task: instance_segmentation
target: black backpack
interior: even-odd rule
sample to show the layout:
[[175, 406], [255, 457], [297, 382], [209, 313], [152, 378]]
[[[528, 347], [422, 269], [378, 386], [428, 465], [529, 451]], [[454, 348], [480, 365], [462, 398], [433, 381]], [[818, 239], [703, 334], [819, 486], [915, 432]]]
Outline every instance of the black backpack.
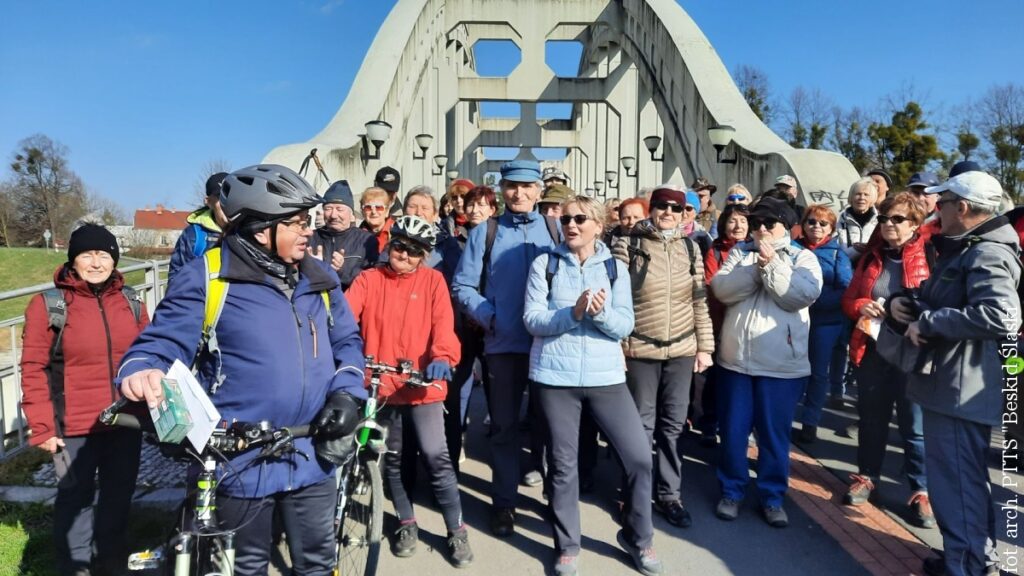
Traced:
[[[486, 283], [490, 265], [490, 259], [498, 228], [498, 217], [492, 217], [487, 220], [487, 226], [485, 244], [480, 278], [479, 283], [479, 292], [482, 297], [485, 293]], [[554, 244], [557, 245], [561, 242], [557, 221], [553, 218], [548, 216], [544, 216], [545, 222], [550, 236]]]
[[[549, 254], [546, 269], [546, 279], [548, 290], [548, 298], [550, 299], [551, 290], [554, 277], [559, 267], [560, 258], [554, 254]], [[617, 262], [616, 258], [609, 258], [604, 261], [604, 266], [610, 282], [613, 287], [618, 277]]]

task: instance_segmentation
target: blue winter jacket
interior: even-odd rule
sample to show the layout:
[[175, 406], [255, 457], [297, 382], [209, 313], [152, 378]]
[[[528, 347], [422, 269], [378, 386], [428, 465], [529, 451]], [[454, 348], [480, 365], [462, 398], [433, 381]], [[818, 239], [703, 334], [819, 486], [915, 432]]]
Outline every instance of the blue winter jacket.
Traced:
[[[604, 243], [598, 241], [596, 253], [581, 264], [563, 243], [552, 253], [537, 257], [531, 267], [525, 299], [524, 321], [527, 329], [534, 337], [530, 355], [530, 379], [541, 384], [556, 386], [595, 387], [625, 383], [625, 359], [620, 342], [633, 331], [634, 321], [630, 276], [625, 263], [613, 259], [611, 252]], [[584, 312], [583, 321], [576, 321], [572, 311], [581, 293], [589, 288], [593, 294], [603, 289], [606, 294], [604, 309], [594, 317]], [[547, 278], [549, 258], [557, 258], [559, 262], [549, 290]], [[611, 284], [605, 261], [613, 261], [618, 269], [615, 284]]]
[[536, 212], [521, 214], [507, 211], [498, 217], [498, 225], [490, 257], [484, 295], [479, 293], [488, 224], [484, 223], [473, 228], [456, 271], [452, 286], [452, 292], [461, 309], [485, 330], [484, 348], [485, 354], [515, 353], [528, 354], [533, 340], [523, 322], [523, 307], [527, 278], [531, 264], [537, 256], [550, 252], [555, 246], [543, 216]]
[[[352, 314], [338, 284], [338, 276], [323, 263], [310, 257], [300, 261], [299, 280], [290, 300], [269, 276], [247, 263], [227, 246], [222, 251], [221, 277], [231, 281], [216, 330], [224, 382], [210, 398], [225, 421], [257, 422], [268, 419], [274, 426], [308, 425], [316, 416], [330, 394], [341, 389], [365, 399], [363, 343]], [[189, 365], [201, 340], [206, 291], [204, 259], [196, 259], [184, 267], [158, 307], [153, 320], [123, 357], [117, 381], [145, 369], [167, 370], [176, 358]], [[259, 451], [250, 451], [231, 459], [230, 472], [239, 472], [219, 485], [222, 491], [232, 496], [254, 498], [311, 485], [333, 476], [333, 467], [316, 459], [310, 438], [296, 439], [295, 446], [310, 457], [308, 461], [297, 453], [247, 466]], [[216, 378], [217, 359], [206, 352], [198, 360], [198, 380], [208, 391]], [[321, 290], [328, 290], [333, 324], [330, 328]]]
[[[184, 265], [196, 258], [219, 241], [222, 231], [214, 219], [211, 209], [206, 206], [191, 213], [187, 218], [188, 225], [179, 236], [171, 256], [168, 271], [168, 281], [175, 277]], [[203, 239], [200, 246], [200, 235]]]
[[853, 271], [850, 259], [839, 242], [837, 237], [833, 237], [827, 242], [812, 251], [818, 259], [822, 272], [823, 285], [821, 295], [810, 307], [810, 317], [812, 325], [816, 326], [845, 323], [846, 318], [842, 311], [840, 303], [843, 293], [852, 281]]

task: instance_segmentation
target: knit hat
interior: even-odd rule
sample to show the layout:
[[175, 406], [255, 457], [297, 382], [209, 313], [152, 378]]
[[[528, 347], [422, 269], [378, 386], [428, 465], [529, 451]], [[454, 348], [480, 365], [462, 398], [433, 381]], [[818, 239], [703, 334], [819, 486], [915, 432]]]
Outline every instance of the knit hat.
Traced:
[[666, 201], [671, 202], [675, 202], [681, 206], [685, 206], [687, 202], [685, 187], [675, 184], [670, 184], [666, 183], [658, 186], [651, 194], [650, 203], [652, 206], [656, 203]]
[[210, 176], [207, 180], [205, 186], [206, 196], [219, 196], [221, 191], [221, 184], [228, 175], [226, 172], [219, 172]]
[[700, 198], [699, 194], [691, 190], [686, 190], [686, 205], [690, 205], [694, 208], [695, 214], [699, 214], [701, 210]]
[[116, 266], [119, 259], [119, 250], [116, 238], [108, 229], [103, 226], [95, 224], [85, 224], [72, 232], [68, 245], [68, 262], [74, 262], [78, 255], [90, 251], [103, 251], [111, 255]]
[[786, 228], [791, 229], [798, 221], [796, 212], [790, 203], [781, 199], [766, 196], [761, 198], [751, 210], [749, 217], [759, 219], [773, 219], [783, 223]]
[[353, 194], [347, 180], [339, 180], [330, 186], [324, 195], [324, 204], [335, 203], [340, 203], [354, 210], [354, 205]]

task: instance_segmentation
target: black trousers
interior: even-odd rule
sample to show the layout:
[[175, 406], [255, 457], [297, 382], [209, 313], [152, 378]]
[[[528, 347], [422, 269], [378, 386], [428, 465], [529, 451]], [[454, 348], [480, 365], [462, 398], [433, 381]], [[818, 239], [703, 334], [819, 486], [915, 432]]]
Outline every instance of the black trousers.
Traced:
[[465, 423], [465, 419], [461, 412], [461, 394], [462, 388], [471, 374], [475, 360], [481, 357], [482, 371], [482, 378], [486, 384], [488, 378], [488, 373], [486, 361], [483, 356], [483, 336], [467, 329], [459, 333], [461, 344], [461, 360], [455, 369], [453, 381], [449, 383], [447, 396], [444, 403], [445, 409], [445, 435], [447, 440], [448, 452], [457, 475], [459, 471], [458, 461], [463, 450], [462, 439]]
[[[492, 454], [492, 505], [499, 508], [512, 508], [516, 506], [521, 469], [519, 455], [521, 446], [520, 427], [520, 410], [528, 382], [529, 358], [528, 354], [492, 354], [487, 356], [487, 366], [490, 375], [486, 390], [487, 400], [491, 421], [489, 437]], [[537, 434], [539, 427], [536, 422], [531, 422], [532, 434]]]
[[272, 542], [272, 524], [275, 510], [279, 513], [288, 545], [293, 576], [326, 576], [331, 574], [335, 564], [335, 550], [333, 528], [337, 491], [336, 479], [332, 476], [328, 480], [292, 491], [274, 494], [262, 499], [233, 498], [223, 495], [217, 497], [217, 514], [221, 527], [238, 529], [235, 537], [236, 555], [235, 576], [263, 576], [267, 574]]
[[[126, 540], [131, 500], [135, 489], [140, 460], [141, 432], [124, 429], [115, 429], [107, 432], [84, 436], [64, 438], [65, 448], [53, 456], [58, 483], [53, 519], [54, 547], [59, 574], [69, 574], [92, 567], [94, 574], [125, 570], [127, 566]], [[96, 505], [102, 513], [94, 514], [94, 502], [97, 490], [97, 472], [99, 479], [99, 495]], [[94, 548], [96, 561], [92, 562]]]

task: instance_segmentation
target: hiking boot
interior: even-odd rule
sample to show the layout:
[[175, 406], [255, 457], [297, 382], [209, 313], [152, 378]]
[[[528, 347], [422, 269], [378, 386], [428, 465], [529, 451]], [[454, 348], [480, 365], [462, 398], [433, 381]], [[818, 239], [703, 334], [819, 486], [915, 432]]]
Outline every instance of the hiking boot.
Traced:
[[410, 557], [415, 554], [418, 540], [418, 526], [414, 521], [401, 526], [396, 533], [392, 546], [392, 552], [394, 556], [401, 558]]
[[663, 563], [658, 559], [653, 547], [650, 547], [641, 549], [629, 542], [627, 538], [624, 530], [619, 530], [617, 534], [617, 540], [620, 545], [631, 557], [637, 570], [646, 576], [656, 576], [662, 574], [664, 571]]
[[793, 442], [800, 444], [813, 444], [817, 438], [817, 426], [815, 426], [804, 424], [799, 431], [794, 431], [793, 436]]
[[523, 476], [521, 480], [522, 484], [529, 487], [533, 487], [541, 485], [543, 482], [543, 477], [541, 473], [537, 470], [533, 470], [528, 472]]
[[852, 482], [843, 500], [844, 504], [852, 506], [859, 506], [868, 502], [875, 487], [872, 480], [868, 477], [857, 474], [851, 474], [850, 478]]
[[[946, 570], [944, 556], [940, 555], [927, 558], [923, 560], [922, 566], [924, 574], [928, 576], [944, 576], [948, 574]], [[1001, 573], [998, 565], [991, 565], [986, 567], [983, 576], [1000, 576]]]
[[763, 510], [765, 521], [771, 526], [777, 528], [783, 528], [787, 527], [789, 523], [787, 514], [781, 506], [766, 506]]
[[468, 542], [468, 534], [467, 530], [464, 526], [450, 534], [447, 542], [450, 555], [450, 561], [453, 566], [457, 568], [464, 568], [469, 566], [474, 560], [474, 556], [472, 551]]
[[914, 519], [918, 525], [924, 528], [936, 528], [936, 520], [931, 507], [929, 497], [927, 493], [923, 491], [918, 491], [913, 493], [908, 503]]
[[515, 515], [514, 509], [510, 508], [494, 508], [491, 513], [490, 526], [493, 535], [500, 537], [507, 537], [512, 535], [514, 531]]
[[666, 517], [669, 523], [675, 526], [686, 528], [691, 526], [692, 520], [690, 513], [685, 509], [680, 500], [657, 500], [655, 504], [655, 509]]
[[734, 520], [738, 517], [740, 504], [738, 501], [727, 498], [722, 498], [718, 503], [716, 507], [715, 513], [718, 518], [723, 520], [730, 521]]
[[579, 572], [578, 568], [579, 560], [578, 555], [572, 555], [562, 554], [556, 561], [554, 565], [554, 574], [557, 576], [578, 576]]

